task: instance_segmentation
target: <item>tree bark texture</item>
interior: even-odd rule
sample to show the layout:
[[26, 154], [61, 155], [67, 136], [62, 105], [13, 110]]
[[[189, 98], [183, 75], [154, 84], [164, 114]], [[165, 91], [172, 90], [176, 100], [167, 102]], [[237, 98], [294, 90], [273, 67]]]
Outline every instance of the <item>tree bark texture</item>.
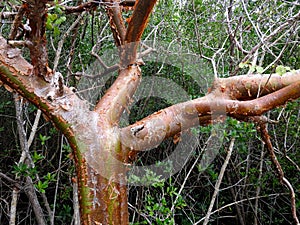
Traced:
[[[141, 80], [142, 72], [137, 61], [137, 48], [156, 0], [140, 0], [135, 2], [133, 14], [126, 29], [118, 8], [107, 8], [107, 12], [116, 43], [120, 48], [120, 64], [118, 77], [93, 110], [68, 87], [57, 84], [53, 72], [48, 67], [48, 59], [45, 47], [44, 28], [46, 12], [46, 1], [26, 1], [27, 12], [32, 34], [27, 38], [35, 45], [29, 46], [32, 57], [30, 63], [23, 58], [20, 51], [7, 44], [7, 40], [0, 36], [0, 82], [8, 89], [18, 93], [40, 109], [66, 137], [72, 149], [76, 166], [81, 218], [81, 224], [128, 224], [127, 190], [126, 183], [127, 161], [131, 152], [150, 148], [158, 145], [162, 140], [175, 135], [197, 125], [204, 125], [222, 120], [226, 115], [242, 120], [246, 120], [250, 117], [259, 116], [268, 111], [300, 97], [300, 70], [287, 73], [281, 76], [275, 74], [269, 75], [248, 75], [217, 79], [208, 94], [204, 97], [177, 104], [161, 110], [127, 127], [120, 128], [119, 121], [122, 114], [127, 108]], [[120, 2], [107, 0], [103, 3], [116, 4]], [[37, 18], [37, 25], [32, 21]], [[82, 10], [77, 8], [72, 10]]]
[[[85, 102], [78, 98], [68, 87], [64, 86], [64, 96], [51, 100], [46, 96], [54, 87], [42, 78], [31, 74], [32, 65], [23, 59], [21, 55], [15, 55], [12, 59], [8, 54], [14, 49], [6, 44], [6, 40], [1, 37], [0, 62], [0, 78], [4, 85], [17, 92], [41, 109], [45, 115], [47, 115], [57, 128], [61, 130], [68, 139], [73, 150], [77, 171], [81, 209], [81, 221], [85, 224], [93, 224], [93, 222], [101, 221], [110, 224], [126, 224], [128, 220], [126, 184], [125, 179], [126, 168], [125, 164], [130, 150], [140, 150], [155, 146], [161, 142], [163, 138], [170, 137], [183, 130], [193, 126], [212, 122], [212, 113], [225, 109], [227, 115], [240, 119], [244, 119], [249, 116], [257, 116], [300, 96], [300, 71], [290, 72], [282, 76], [276, 75], [250, 75], [220, 79], [215, 82], [211, 92], [204, 97], [175, 105], [157, 112], [142, 120], [125, 128], [118, 128], [118, 120], [133, 94], [141, 76], [140, 68], [136, 66], [130, 66], [124, 70], [120, 70], [119, 77], [107, 93], [107, 98], [100, 101], [94, 111], [89, 110]], [[132, 128], [137, 127], [143, 127], [133, 135]], [[258, 90], [262, 90], [260, 94], [257, 99]], [[211, 111], [212, 107], [215, 111]]]

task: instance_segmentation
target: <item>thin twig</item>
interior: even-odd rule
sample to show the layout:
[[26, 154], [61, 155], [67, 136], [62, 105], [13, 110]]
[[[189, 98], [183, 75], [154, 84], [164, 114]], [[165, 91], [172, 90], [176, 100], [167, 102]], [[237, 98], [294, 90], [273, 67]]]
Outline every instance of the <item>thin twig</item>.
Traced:
[[[258, 183], [261, 183], [262, 176], [263, 174], [264, 154], [265, 154], [264, 151], [264, 147], [262, 147], [261, 152], [260, 159], [259, 170]], [[255, 199], [254, 208], [254, 212], [255, 216], [254, 221], [254, 225], [257, 225], [258, 223], [258, 209], [259, 199], [257, 198]], [[258, 185], [256, 189], [256, 197], [258, 197], [260, 195], [261, 191], [261, 185]]]
[[37, 130], [37, 128], [40, 118], [41, 114], [41, 110], [38, 109], [37, 112], [34, 122], [34, 123], [32, 127], [30, 135], [28, 139], [28, 147], [29, 149], [31, 145]]
[[[253, 197], [244, 199], [230, 203], [219, 208], [212, 212], [211, 211], [211, 215], [212, 215], [221, 211], [226, 208], [242, 203], [248, 201], [257, 199], [270, 197], [274, 196], [276, 197], [282, 195], [287, 195], [287, 193], [279, 193], [281, 194], [275, 193], [277, 194], [271, 194], [267, 196], [266, 195]], [[193, 223], [195, 224], [193, 225], [198, 224], [203, 221], [206, 217], [204, 217], [202, 218], [195, 223]]]
[[62, 157], [63, 147], [63, 140], [64, 136], [62, 136], [61, 139], [61, 145], [60, 149], [59, 162], [57, 176], [55, 192], [53, 206], [53, 210], [51, 218], [51, 225], [54, 225], [55, 211], [57, 198], [57, 194], [59, 185], [60, 174], [61, 168]]
[[1, 171], [0, 173], [0, 177], [4, 178], [5, 179], [11, 183], [15, 186], [17, 187], [15, 188], [22, 189], [22, 186], [18, 183], [20, 182], [9, 177], [5, 174], [4, 175]]
[[57, 68], [60, 57], [60, 56], [64, 42], [67, 36], [69, 36], [69, 35], [74, 28], [78, 25], [85, 14], [87, 12], [83, 12], [72, 24], [69, 28], [64, 34], [59, 42], [57, 47], [56, 54], [53, 65], [53, 70], [55, 71]]
[[[22, 107], [23, 109], [22, 99], [20, 100], [19, 101], [18, 96], [16, 93], [15, 98], [16, 116], [18, 133], [19, 135], [19, 139], [22, 152], [19, 163], [24, 163], [26, 158], [27, 159], [31, 159], [29, 153], [28, 143], [26, 139], [26, 133], [24, 127], [23, 112]], [[28, 175], [26, 178], [26, 187], [24, 190], [33, 208], [36, 218], [38, 224], [42, 225], [46, 225], [46, 224], [43, 212], [34, 188], [32, 180]], [[15, 191], [19, 191], [14, 189], [13, 193], [13, 197], [11, 203], [11, 214], [10, 225], [15, 224], [15, 215], [12, 214], [15, 213], [15, 212], [17, 204], [16, 200], [17, 202], [18, 193], [14, 193]], [[32, 166], [32, 160], [28, 160], [31, 162], [27, 162]]]
[[[268, 35], [266, 36], [263, 35], [261, 36], [258, 34], [260, 41], [257, 45], [252, 48], [249, 52], [240, 62], [246, 62], [260, 47], [265, 46], [268, 50], [268, 46], [265, 44], [270, 40], [277, 34], [283, 30], [287, 27], [290, 27], [299, 20], [300, 16], [300, 12], [299, 12], [293, 16], [280, 25], [273, 31]], [[233, 73], [232, 74], [232, 75], [236, 75], [238, 72], [240, 68], [238, 66]], [[257, 32], [258, 33], [259, 33], [258, 29]], [[242, 3], [244, 4], [243, 0]], [[255, 25], [254, 28], [256, 28]]]
[[[227, 153], [227, 155], [221, 169], [220, 173], [218, 177], [218, 179], [215, 185], [215, 190], [212, 197], [207, 213], [204, 220], [203, 225], [207, 225], [209, 221], [214, 204], [217, 196], [219, 192], [220, 185], [221, 185], [224, 174], [229, 161], [232, 153], [235, 141], [235, 140], [234, 136], [231, 140]], [[197, 224], [199, 223], [194, 223]]]

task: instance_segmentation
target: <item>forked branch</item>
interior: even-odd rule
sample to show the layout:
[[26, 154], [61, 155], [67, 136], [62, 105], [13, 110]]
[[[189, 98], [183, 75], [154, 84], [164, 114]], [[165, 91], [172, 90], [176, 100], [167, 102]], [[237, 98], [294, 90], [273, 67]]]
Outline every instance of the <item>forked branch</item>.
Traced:
[[[270, 110], [287, 103], [300, 97], [300, 82], [293, 79], [299, 79], [299, 71], [296, 72], [287, 74], [287, 76], [280, 78], [275, 75], [269, 79], [268, 84], [264, 83], [269, 75], [252, 77], [246, 75], [235, 78], [222, 79], [220, 83], [216, 83], [212, 92], [204, 97], [181, 103], [174, 105], [159, 111], [127, 127], [122, 129], [121, 136], [123, 145], [130, 149], [135, 150], [145, 149], [160, 144], [163, 140], [189, 128], [193, 126], [201, 125], [205, 125], [212, 122], [222, 120], [227, 116], [246, 121], [248, 117], [259, 116]], [[269, 84], [273, 84], [274, 86], [265, 89], [264, 96], [258, 98], [252, 93], [257, 93], [261, 85], [269, 86]], [[235, 90], [230, 89], [235, 86]], [[245, 77], [249, 78], [248, 82]]]

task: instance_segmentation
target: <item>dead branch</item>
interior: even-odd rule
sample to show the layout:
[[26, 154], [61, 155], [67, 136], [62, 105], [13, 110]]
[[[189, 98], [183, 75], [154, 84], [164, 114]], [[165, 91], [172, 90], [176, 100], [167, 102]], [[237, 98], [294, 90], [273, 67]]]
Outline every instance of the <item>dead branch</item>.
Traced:
[[[21, 102], [17, 99], [17, 95], [15, 95], [16, 116], [18, 133], [19, 135], [20, 144], [22, 151], [22, 155], [21, 155], [19, 163], [24, 163], [28, 164], [29, 167], [31, 167], [33, 163], [30, 159], [28, 143], [26, 139], [26, 133], [24, 127], [24, 123], [22, 113], [23, 115], [22, 106], [22, 102]], [[44, 216], [43, 211], [37, 197], [32, 180], [28, 175], [26, 178], [26, 185], [24, 189], [25, 192], [31, 204], [32, 204], [33, 210], [35, 214], [37, 222], [42, 225], [46, 224]], [[11, 212], [15, 212], [15, 210], [18, 194], [13, 194], [14, 197], [16, 197], [12, 199], [11, 210]], [[13, 214], [12, 219], [16, 218]], [[14, 190], [14, 192], [17, 191], [18, 193], [18, 190]]]
[[14, 185], [17, 189], [21, 190], [22, 188], [22, 187], [19, 182], [19, 181], [13, 179], [9, 177], [5, 174], [4, 175], [1, 171], [0, 173], [0, 177], [3, 178]]
[[[230, 203], [223, 206], [217, 209], [212, 212], [211, 211], [211, 215], [215, 214], [221, 211], [226, 208], [236, 205], [241, 204], [239, 203], [246, 202], [252, 200], [264, 198], [271, 197], [275, 196], [273, 197], [275, 197], [287, 195], [287, 193], [281, 193], [277, 194], [277, 193], [275, 194], [271, 194], [267, 196], [266, 195], [253, 197], [244, 199]], [[197, 220], [197, 224], [198, 224], [204, 220], [206, 218], [204, 217], [202, 218], [198, 221]]]

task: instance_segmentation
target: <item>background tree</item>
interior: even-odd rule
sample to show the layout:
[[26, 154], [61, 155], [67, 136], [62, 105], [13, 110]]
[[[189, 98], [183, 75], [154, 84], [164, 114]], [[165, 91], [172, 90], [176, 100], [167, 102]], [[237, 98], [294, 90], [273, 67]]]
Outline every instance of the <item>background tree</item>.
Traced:
[[[38, 224], [72, 221], [77, 224], [79, 220], [78, 204], [80, 208], [81, 224], [128, 224], [128, 204], [131, 223], [144, 224], [197, 224], [212, 221], [217, 223], [258, 224], [268, 223], [285, 224], [292, 221], [298, 223], [295, 196], [299, 187], [299, 153], [295, 152], [299, 144], [299, 111], [298, 100], [280, 109], [276, 108], [298, 98], [300, 94], [299, 71], [292, 70], [299, 67], [299, 4], [282, 1], [161, 1], [154, 7], [156, 1], [139, 0], [135, 1], [65, 1], [11, 1], [2, 3], [2, 19], [0, 59], [1, 64], [0, 79], [6, 89], [15, 93], [13, 97], [5, 90], [1, 89], [1, 131], [3, 150], [1, 173], [1, 198], [3, 203], [1, 223], [12, 223], [31, 220], [31, 210]], [[140, 165], [159, 165], [158, 160], [169, 158], [185, 136], [197, 137], [197, 147], [177, 174], [171, 169], [182, 159], [163, 161], [164, 175], [147, 170], [140, 176], [134, 176], [133, 169]], [[169, 97], [165, 100], [159, 92], [139, 99], [139, 83], [143, 90], [161, 91], [153, 88], [157, 82], [148, 89], [140, 81], [143, 72], [144, 81], [166, 78], [181, 86], [189, 99], [178, 103], [170, 97], [179, 98], [174, 85], [168, 88]], [[220, 154], [208, 168], [202, 168], [201, 159], [213, 142], [221, 143]], [[133, 173], [128, 178], [130, 182], [147, 184], [151, 186], [127, 187], [125, 178], [129, 167]], [[210, 125], [223, 121], [227, 122], [220, 128]], [[129, 110], [129, 125], [123, 120]], [[39, 123], [41, 111], [47, 119]], [[146, 27], [153, 6], [155, 11]], [[52, 128], [47, 120], [52, 122], [57, 129]], [[268, 132], [274, 137], [272, 145]], [[271, 158], [266, 158], [266, 148]], [[277, 161], [274, 151], [280, 156]], [[156, 147], [150, 151], [140, 151]], [[277, 173], [278, 179], [272, 174]]]

